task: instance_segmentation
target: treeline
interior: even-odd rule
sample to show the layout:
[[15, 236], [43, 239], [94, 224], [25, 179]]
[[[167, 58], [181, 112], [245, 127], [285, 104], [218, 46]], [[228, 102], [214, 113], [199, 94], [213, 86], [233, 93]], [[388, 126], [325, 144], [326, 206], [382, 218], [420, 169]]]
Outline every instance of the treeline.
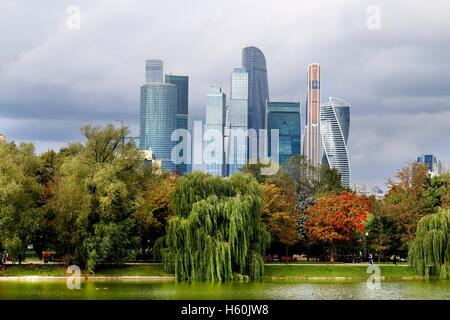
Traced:
[[33, 144], [0, 143], [0, 246], [13, 257], [23, 256], [26, 246], [30, 243], [40, 257], [44, 250], [54, 251], [58, 259], [68, 264], [76, 264], [92, 272], [100, 265], [106, 263], [124, 263], [144, 254], [162, 260], [166, 271], [175, 273], [178, 278], [205, 279], [259, 278], [263, 272], [263, 255], [288, 255], [303, 253], [308, 257], [336, 259], [348, 254], [370, 252], [381, 259], [393, 254], [406, 256], [414, 238], [419, 220], [449, 206], [449, 174], [431, 178], [422, 165], [411, 164], [400, 170], [394, 180], [388, 180], [390, 189], [383, 201], [357, 195], [342, 186], [339, 172], [326, 166], [315, 168], [303, 156], [297, 155], [288, 160], [275, 175], [267, 176], [260, 175], [262, 164], [248, 164], [236, 175], [228, 179], [214, 177], [197, 172], [180, 177], [176, 174], [156, 174], [152, 167], [145, 164], [143, 154], [132, 141], [126, 143], [124, 137], [129, 135], [128, 128], [84, 126], [81, 130], [85, 143], [72, 143], [56, 152], [51, 150], [36, 157]]
[[431, 214], [435, 214], [442, 208], [448, 208], [450, 204], [450, 173], [431, 177], [422, 164], [412, 163], [398, 171], [395, 177], [387, 179], [388, 191], [383, 200], [378, 200], [374, 197], [358, 196], [341, 185], [339, 172], [326, 166], [319, 168], [312, 167], [303, 156], [297, 155], [288, 160], [284, 165], [285, 169], [280, 169], [275, 176], [260, 176], [261, 164], [249, 164], [243, 167], [241, 171], [253, 174], [260, 183], [264, 191], [264, 206], [261, 217], [269, 227], [273, 239], [267, 253], [288, 256], [288, 252], [295, 253], [305, 253], [308, 259], [311, 257], [322, 260], [347, 259], [360, 253], [365, 257], [370, 253], [378, 260], [387, 260], [394, 255], [406, 258], [412, 242], [415, 238], [417, 225], [422, 218]]

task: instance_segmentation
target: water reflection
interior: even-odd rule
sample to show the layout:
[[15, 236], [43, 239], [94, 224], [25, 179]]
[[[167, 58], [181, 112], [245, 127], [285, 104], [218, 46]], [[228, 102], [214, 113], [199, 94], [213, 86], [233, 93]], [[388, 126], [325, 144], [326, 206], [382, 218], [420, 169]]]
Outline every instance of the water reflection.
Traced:
[[0, 299], [163, 299], [228, 299], [293, 299], [298, 300], [325, 299], [358, 300], [362, 299], [373, 300], [424, 299], [450, 299], [450, 281], [433, 281], [419, 280], [397, 281], [382, 281], [380, 289], [369, 289], [364, 281], [323, 281], [319, 282], [305, 281], [284, 281], [283, 280], [241, 283], [237, 282], [225, 283], [176, 283], [172, 281], [149, 281], [145, 282], [127, 281], [82, 281], [80, 290], [68, 290], [64, 281], [10, 282], [0, 282]]

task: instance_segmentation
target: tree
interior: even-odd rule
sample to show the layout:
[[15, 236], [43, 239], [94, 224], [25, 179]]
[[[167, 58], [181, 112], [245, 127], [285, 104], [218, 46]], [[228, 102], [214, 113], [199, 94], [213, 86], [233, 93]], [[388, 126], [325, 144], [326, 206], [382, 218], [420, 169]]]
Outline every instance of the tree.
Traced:
[[142, 253], [153, 247], [156, 240], [164, 235], [166, 225], [168, 220], [173, 217], [173, 214], [169, 207], [170, 197], [174, 189], [174, 179], [168, 177], [167, 172], [163, 174], [151, 174], [146, 180], [146, 190], [144, 194], [144, 202], [132, 215], [136, 221], [137, 231], [140, 236]]
[[288, 256], [288, 251], [291, 246], [298, 242], [299, 238], [298, 233], [298, 228], [297, 223], [299, 218], [299, 214], [295, 207], [295, 195], [290, 189], [282, 189], [272, 184], [261, 184], [264, 191], [264, 206], [262, 212], [262, 219], [269, 228], [271, 235], [272, 241], [278, 241], [286, 246], [286, 256]]
[[30, 144], [21, 143], [18, 148], [13, 142], [8, 143], [0, 142], [0, 185], [2, 186], [0, 190], [0, 238], [1, 246], [8, 251], [10, 256], [17, 258], [19, 254], [23, 252], [25, 246], [31, 240], [32, 236], [40, 226], [42, 221], [41, 210], [38, 203], [39, 196], [41, 189], [36, 177], [38, 165], [34, 151], [34, 146]]
[[135, 235], [135, 220], [132, 215], [143, 203], [144, 182], [143, 155], [132, 142], [124, 144], [123, 139], [128, 133], [128, 129], [124, 127], [117, 129], [110, 124], [105, 127], [93, 127], [89, 125], [81, 128], [82, 135], [87, 139], [84, 145], [77, 144], [70, 147], [62, 158], [58, 174], [59, 178], [53, 180], [53, 185], [49, 186], [52, 194], [46, 205], [46, 209], [54, 215], [54, 225], [56, 236], [56, 242], [55, 246], [58, 254], [68, 263], [72, 263], [87, 267], [90, 272], [94, 271], [97, 265], [107, 262], [122, 263], [135, 257], [139, 244], [139, 237]]
[[[410, 265], [414, 268], [417, 273], [428, 276], [432, 275], [439, 276], [440, 279], [446, 280], [450, 280], [450, 210], [441, 208], [436, 214], [428, 215], [422, 218], [418, 224], [416, 236], [409, 249], [408, 258]], [[430, 273], [430, 265], [432, 268]]]
[[364, 223], [367, 218], [367, 214], [372, 211], [373, 203], [365, 196], [357, 196], [356, 194], [343, 191], [340, 195], [333, 195], [319, 198], [315, 204], [307, 208], [306, 211], [308, 218], [305, 225], [308, 235], [311, 239], [331, 244], [331, 261], [335, 261], [333, 257], [334, 253], [335, 244], [337, 240], [351, 240], [357, 232], [362, 232], [364, 229]]
[[425, 216], [434, 212], [435, 208], [433, 204], [435, 199], [427, 193], [431, 184], [431, 180], [428, 172], [422, 164], [411, 163], [397, 172], [395, 179], [389, 178], [388, 183], [389, 190], [384, 199], [386, 210], [390, 213], [395, 221], [395, 234], [398, 238], [400, 242], [399, 250], [406, 253], [411, 242], [414, 239], [417, 225], [420, 219]]
[[262, 256], [270, 242], [270, 235], [265, 226], [261, 221], [260, 211], [263, 205], [260, 187], [254, 177], [238, 173], [227, 179], [216, 176], [208, 176], [200, 172], [196, 172], [186, 175], [176, 180], [170, 204], [175, 216], [167, 224], [167, 235], [157, 240], [155, 248], [162, 261], [165, 272], [174, 273], [177, 280], [189, 279], [194, 280], [233, 280], [233, 273], [243, 274], [252, 279], [258, 279], [263, 273], [263, 261]]

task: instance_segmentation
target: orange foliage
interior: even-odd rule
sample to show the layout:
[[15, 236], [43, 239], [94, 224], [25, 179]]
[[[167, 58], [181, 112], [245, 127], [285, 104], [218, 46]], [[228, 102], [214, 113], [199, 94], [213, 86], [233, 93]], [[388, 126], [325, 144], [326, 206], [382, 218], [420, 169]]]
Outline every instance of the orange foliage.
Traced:
[[367, 213], [372, 212], [373, 204], [371, 200], [365, 196], [359, 196], [353, 193], [343, 191], [340, 195], [332, 195], [320, 198], [314, 205], [307, 208], [306, 213], [308, 217], [305, 226], [310, 239], [331, 243], [335, 240], [350, 240], [357, 231], [362, 232], [364, 229], [364, 223], [367, 218]]
[[283, 189], [278, 187], [273, 184], [262, 184], [264, 192], [264, 206], [262, 212], [262, 219], [268, 226], [272, 237], [284, 244], [288, 247], [294, 244], [299, 240], [298, 237], [297, 222], [300, 214], [295, 209], [295, 196], [293, 192], [288, 189]]

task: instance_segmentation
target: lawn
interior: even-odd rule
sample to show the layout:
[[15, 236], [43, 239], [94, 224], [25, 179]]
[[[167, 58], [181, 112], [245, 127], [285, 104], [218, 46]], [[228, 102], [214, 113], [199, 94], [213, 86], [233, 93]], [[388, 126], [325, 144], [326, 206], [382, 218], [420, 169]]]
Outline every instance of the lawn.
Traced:
[[[267, 277], [367, 277], [372, 274], [367, 273], [367, 269], [368, 265], [364, 266], [335, 266], [331, 265], [315, 266], [296, 264], [290, 264], [286, 265], [266, 265], [264, 269], [264, 276]], [[392, 266], [380, 266], [381, 276], [390, 277], [401, 277], [418, 276], [410, 266]]]
[[[112, 276], [116, 277], [123, 276], [167, 276], [161, 265], [127, 265], [122, 267], [108, 265], [97, 268], [95, 274], [89, 274], [86, 270], [82, 270], [82, 276]], [[0, 269], [0, 277], [3, 276], [70, 276], [71, 274], [66, 273], [66, 268], [61, 265], [51, 265], [53, 264], [45, 265], [32, 265], [15, 265], [14, 266], [8, 265], [7, 269], [5, 270]]]
[[[315, 266], [304, 264], [288, 264], [284, 265], [265, 265], [264, 277], [367, 277], [371, 275], [367, 273], [367, 269], [368, 265], [353, 266], [335, 265], [325, 265]], [[165, 273], [161, 265], [154, 265], [142, 264], [140, 265], [126, 265], [121, 267], [116, 265], [107, 265], [97, 268], [94, 274], [90, 274], [85, 270], [81, 271], [83, 276], [109, 276], [113, 277], [130, 276], [169, 276], [169, 274]], [[70, 276], [66, 272], [65, 266], [60, 265], [41, 265], [9, 265], [6, 270], [0, 270], [0, 276]], [[381, 272], [381, 276], [388, 277], [407, 277], [418, 276], [409, 266], [380, 266]]]

